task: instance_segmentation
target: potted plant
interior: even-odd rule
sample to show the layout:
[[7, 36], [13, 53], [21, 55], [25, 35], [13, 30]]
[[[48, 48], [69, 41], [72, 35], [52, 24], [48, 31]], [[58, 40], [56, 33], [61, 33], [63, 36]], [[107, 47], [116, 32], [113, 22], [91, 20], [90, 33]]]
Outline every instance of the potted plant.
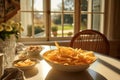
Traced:
[[68, 32], [67, 34], [70, 38], [73, 33], [72, 32]]
[[57, 26], [52, 26], [52, 28], [51, 28], [53, 36], [55, 36], [56, 38], [57, 34], [58, 28]]

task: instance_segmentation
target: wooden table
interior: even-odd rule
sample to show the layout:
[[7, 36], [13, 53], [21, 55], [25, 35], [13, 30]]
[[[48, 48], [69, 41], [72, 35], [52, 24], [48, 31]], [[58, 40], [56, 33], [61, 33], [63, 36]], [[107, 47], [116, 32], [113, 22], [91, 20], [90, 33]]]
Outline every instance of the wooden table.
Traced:
[[[96, 53], [95, 54], [98, 58], [96, 62], [91, 65], [87, 70], [79, 72], [64, 72], [55, 70], [50, 67], [44, 60], [40, 60], [40, 61], [36, 66], [34, 69], [30, 70], [24, 72], [26, 79], [27, 80], [120, 80], [120, 61], [110, 57], [106, 56]], [[43, 51], [40, 53], [41, 55], [46, 51], [51, 49], [55, 49], [57, 47], [53, 46], [45, 46], [44, 44], [43, 48], [44, 47]]]

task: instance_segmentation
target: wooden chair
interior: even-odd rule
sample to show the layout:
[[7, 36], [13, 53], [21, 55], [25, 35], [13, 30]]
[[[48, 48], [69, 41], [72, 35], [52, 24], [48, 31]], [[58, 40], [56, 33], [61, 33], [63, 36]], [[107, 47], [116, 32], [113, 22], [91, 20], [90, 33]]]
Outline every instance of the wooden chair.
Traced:
[[81, 49], [93, 51], [98, 52], [102, 54], [110, 55], [109, 54], [110, 47], [109, 42], [105, 36], [106, 35], [104, 35], [101, 33], [97, 31], [93, 30], [84, 30], [82, 31], [81, 31], [75, 34], [71, 40], [70, 45], [70, 47], [77, 48], [81, 48]]

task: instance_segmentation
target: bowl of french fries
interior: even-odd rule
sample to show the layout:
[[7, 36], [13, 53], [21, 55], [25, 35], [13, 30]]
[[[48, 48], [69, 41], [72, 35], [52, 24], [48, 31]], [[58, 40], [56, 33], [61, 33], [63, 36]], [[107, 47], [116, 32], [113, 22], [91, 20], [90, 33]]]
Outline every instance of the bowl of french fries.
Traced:
[[13, 62], [13, 66], [22, 70], [29, 70], [35, 67], [35, 66], [38, 62], [38, 60], [34, 58], [25, 58], [23, 59], [18, 59]]
[[74, 49], [70, 47], [58, 46], [57, 44], [57, 49], [46, 51], [43, 55], [43, 59], [54, 69], [62, 71], [73, 72], [82, 71], [87, 69], [92, 63], [96, 61], [97, 57], [96, 59], [96, 56], [95, 56], [93, 51], [89, 51], [80, 49], [75, 48], [77, 49]]

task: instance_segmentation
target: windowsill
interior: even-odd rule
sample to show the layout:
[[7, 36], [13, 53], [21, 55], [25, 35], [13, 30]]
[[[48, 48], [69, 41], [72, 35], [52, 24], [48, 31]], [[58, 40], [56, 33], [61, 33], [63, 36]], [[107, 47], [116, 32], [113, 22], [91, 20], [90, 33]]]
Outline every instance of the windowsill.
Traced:
[[[28, 45], [55, 45], [55, 41], [41, 41], [37, 42], [22, 42], [23, 44]], [[69, 46], [70, 40], [65, 40], [63, 41], [58, 41], [57, 40], [58, 44], [62, 45]]]

